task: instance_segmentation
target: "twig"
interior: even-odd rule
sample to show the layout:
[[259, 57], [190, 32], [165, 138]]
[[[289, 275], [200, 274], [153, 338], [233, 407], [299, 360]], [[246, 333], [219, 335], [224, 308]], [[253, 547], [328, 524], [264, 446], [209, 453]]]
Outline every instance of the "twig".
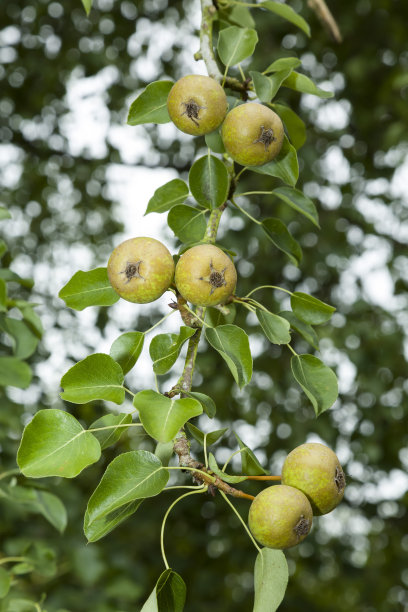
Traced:
[[313, 10], [314, 10], [318, 17], [329, 32], [335, 41], [340, 44], [342, 41], [342, 36], [340, 32], [339, 28], [332, 14], [326, 4], [324, 0], [308, 0], [308, 6]]

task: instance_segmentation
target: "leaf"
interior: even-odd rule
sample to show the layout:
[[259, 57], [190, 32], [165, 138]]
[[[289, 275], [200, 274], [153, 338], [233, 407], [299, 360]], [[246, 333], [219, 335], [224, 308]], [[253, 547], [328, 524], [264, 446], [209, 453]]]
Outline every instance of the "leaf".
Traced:
[[262, 228], [267, 236], [275, 246], [286, 254], [294, 265], [298, 265], [302, 257], [302, 251], [300, 245], [292, 236], [284, 224], [280, 219], [272, 218], [268, 218], [262, 221]]
[[303, 93], [314, 95], [324, 99], [332, 98], [334, 95], [334, 93], [329, 91], [324, 90], [316, 86], [314, 82], [309, 78], [307, 76], [297, 72], [292, 72], [285, 80], [282, 85], [293, 90]]
[[6, 219], [10, 219], [11, 217], [11, 215], [9, 211], [6, 207], [2, 206], [0, 206], [0, 221]]
[[296, 57], [283, 57], [276, 60], [271, 64], [268, 67], [264, 72], [266, 74], [273, 72], [279, 72], [288, 70], [292, 70], [296, 68], [301, 65], [301, 60]]
[[87, 357], [76, 364], [68, 370], [61, 380], [61, 386], [64, 390], [60, 395], [62, 399], [78, 404], [100, 399], [107, 401], [111, 401], [117, 404], [122, 404], [125, 397], [125, 391], [123, 387], [124, 376], [121, 366], [108, 355], [101, 353], [97, 353]]
[[247, 7], [240, 5], [236, 5], [229, 8], [227, 17], [229, 21], [236, 24], [240, 26], [252, 28], [256, 27], [255, 26], [255, 22], [251, 15], [250, 11]]
[[249, 28], [243, 28], [235, 26], [231, 26], [222, 30], [219, 34], [217, 49], [219, 57], [224, 65], [228, 67], [235, 65], [241, 62], [252, 54], [258, 41], [258, 36], [256, 30]]
[[0, 278], [8, 282], [14, 282], [26, 288], [31, 289], [33, 288], [34, 282], [31, 278], [23, 278], [14, 272], [7, 268], [2, 268], [0, 271]]
[[20, 311], [26, 324], [27, 324], [33, 333], [40, 339], [43, 334], [43, 327], [40, 318], [34, 310], [39, 304], [31, 303], [24, 300], [15, 300], [14, 304]]
[[214, 131], [205, 135], [205, 140], [206, 144], [212, 151], [216, 153], [221, 154], [225, 153], [225, 149], [220, 132], [220, 130], [214, 130]]
[[177, 573], [170, 569], [166, 569], [161, 575], [158, 580], [155, 587], [140, 612], [183, 612], [186, 596], [186, 587], [184, 581]]
[[310, 28], [306, 21], [299, 15], [288, 5], [280, 2], [276, 2], [270, 0], [262, 2], [258, 6], [263, 7], [293, 24], [303, 31], [306, 35], [310, 37]]
[[319, 350], [319, 343], [317, 335], [314, 329], [309, 324], [305, 323], [296, 317], [292, 311], [283, 311], [278, 314], [289, 322], [291, 327], [305, 339], [311, 346], [317, 350]]
[[0, 598], [4, 598], [8, 593], [11, 585], [11, 577], [7, 570], [2, 567], [0, 567]]
[[177, 237], [184, 243], [198, 242], [203, 238], [206, 228], [206, 221], [202, 212], [190, 206], [184, 205], [176, 205], [169, 213], [167, 219], [167, 223]]
[[268, 474], [268, 471], [264, 469], [258, 460], [253, 452], [242, 440], [234, 431], [234, 434], [238, 442], [240, 448], [242, 452], [240, 453], [241, 459], [242, 468], [242, 472], [247, 475], [263, 475]]
[[248, 479], [246, 475], [231, 475], [227, 474], [221, 470], [218, 466], [214, 456], [212, 453], [209, 453], [209, 465], [210, 469], [214, 472], [214, 474], [226, 482], [232, 484], [242, 482]]
[[294, 292], [291, 296], [291, 306], [293, 311], [298, 318], [307, 323], [313, 325], [318, 325], [329, 321], [336, 309], [331, 306], [308, 294], [300, 292]]
[[306, 196], [299, 190], [289, 187], [284, 186], [273, 190], [273, 194], [287, 204], [308, 218], [316, 227], [320, 228], [318, 220], [318, 214], [315, 206], [311, 199]]
[[133, 402], [139, 413], [140, 420], [148, 434], [160, 442], [167, 442], [171, 440], [175, 437], [179, 430], [189, 419], [202, 414], [203, 409], [201, 405], [197, 400], [186, 398], [175, 400], [151, 390], [145, 390], [136, 394]]
[[279, 316], [260, 309], [256, 309], [256, 315], [265, 334], [269, 341], [274, 344], [287, 344], [290, 342], [291, 338], [289, 331], [290, 325], [287, 320]]
[[109, 282], [106, 268], [98, 268], [87, 272], [82, 271], [78, 271], [60, 291], [58, 295], [66, 304], [70, 308], [80, 311], [89, 306], [111, 306], [119, 300], [119, 296], [113, 289]]
[[297, 150], [301, 148], [306, 141], [306, 128], [305, 124], [302, 120], [292, 109], [285, 105], [274, 103], [272, 107], [279, 115], [283, 122], [288, 133], [290, 140], [296, 149]]
[[273, 91], [272, 82], [270, 78], [259, 72], [255, 71], [250, 71], [249, 73], [252, 79], [257, 97], [263, 102], [266, 103], [270, 102], [273, 96]]
[[7, 296], [7, 289], [6, 282], [2, 279], [0, 279], [0, 312], [6, 312], [7, 310], [6, 304]]
[[280, 550], [276, 550], [268, 548], [262, 548], [256, 559], [254, 573], [254, 584], [255, 598], [253, 612], [276, 612], [284, 597], [288, 582], [288, 568], [286, 559], [284, 553]]
[[208, 341], [213, 348], [218, 351], [226, 362], [237, 384], [241, 388], [250, 382], [252, 375], [252, 359], [248, 337], [244, 330], [234, 325], [227, 324], [221, 325], [215, 328], [208, 328], [205, 333]]
[[149, 200], [145, 215], [153, 212], [160, 213], [170, 210], [172, 207], [183, 203], [189, 194], [189, 189], [184, 180], [177, 178], [170, 181], [157, 189]]
[[1, 259], [6, 252], [7, 252], [8, 248], [8, 247], [4, 240], [0, 239], [0, 257]]
[[158, 457], [164, 466], [168, 466], [170, 460], [174, 453], [174, 449], [173, 440], [165, 443], [159, 442], [157, 443], [154, 454]]
[[156, 374], [161, 375], [169, 371], [176, 361], [180, 353], [182, 347], [187, 340], [196, 333], [197, 330], [190, 327], [182, 326], [179, 334], [168, 333], [156, 335], [151, 341], [149, 349], [150, 355], [153, 361], [153, 369]]
[[216, 407], [215, 403], [212, 398], [202, 393], [198, 392], [190, 392], [185, 392], [188, 396], [199, 401], [202, 406], [204, 411], [209, 418], [213, 418], [216, 413]]
[[92, 434], [83, 429], [82, 425], [69, 413], [56, 409], [45, 409], [37, 412], [30, 423], [25, 427], [17, 456], [17, 462], [20, 469], [26, 477], [38, 478], [52, 476], [57, 476], [69, 478], [73, 478], [89, 465], [98, 461], [101, 451], [99, 442]]
[[274, 160], [262, 166], [256, 166], [249, 168], [254, 172], [268, 175], [276, 177], [293, 187], [295, 186], [299, 175], [299, 172], [297, 156], [295, 148], [290, 144], [286, 136], [284, 136], [283, 144], [280, 152]]
[[39, 339], [31, 330], [25, 321], [9, 317], [0, 317], [0, 329], [12, 338], [13, 348], [13, 352], [16, 358], [24, 360], [31, 356], [35, 351], [38, 345]]
[[84, 530], [87, 537], [93, 533], [96, 523], [98, 531], [104, 535], [123, 520], [123, 514], [128, 516], [141, 504], [134, 504], [135, 501], [155, 496], [160, 493], [166, 484], [169, 477], [168, 471], [163, 467], [158, 457], [145, 450], [125, 452], [115, 458], [108, 466], [100, 482], [89, 500], [85, 517]]
[[227, 305], [223, 305], [221, 310], [217, 308], [211, 307], [206, 308], [206, 319], [211, 326], [214, 327], [228, 323], [233, 323], [235, 319], [236, 315], [236, 306], [232, 303]]
[[144, 342], [144, 333], [135, 331], [137, 332], [127, 332], [118, 337], [113, 343], [110, 349], [110, 356], [122, 367], [123, 374], [127, 374], [134, 366], [140, 356]]
[[204, 438], [206, 438], [206, 445], [207, 447], [213, 444], [219, 440], [225, 433], [229, 428], [225, 428], [211, 432], [206, 434], [192, 424], [187, 422], [187, 427], [194, 439], [202, 446], [204, 446]]
[[144, 499], [137, 499], [136, 501], [130, 502], [102, 517], [94, 520], [90, 523], [88, 511], [85, 512], [84, 519], [84, 533], [89, 543], [97, 541], [109, 533], [130, 516], [135, 513], [142, 503], [143, 503]]
[[41, 514], [53, 526], [61, 533], [64, 531], [67, 523], [67, 513], [64, 505], [58, 497], [46, 491], [32, 487], [21, 486], [17, 485], [0, 485], [0, 500], [4, 499], [9, 502], [18, 506], [22, 506], [24, 510]]
[[28, 387], [31, 381], [32, 375], [31, 368], [23, 361], [15, 357], [0, 356], [0, 386], [12, 386], [24, 389]]
[[335, 373], [319, 359], [313, 355], [304, 354], [291, 357], [291, 364], [292, 372], [296, 380], [312, 403], [317, 416], [332, 406], [336, 400], [338, 395], [338, 385]]
[[210, 209], [219, 207], [227, 199], [229, 187], [229, 177], [227, 169], [224, 163], [217, 158], [209, 154], [198, 159], [191, 168], [189, 174], [189, 184], [191, 193], [198, 203]]
[[172, 81], [157, 81], [149, 84], [145, 89], [133, 102], [130, 107], [127, 122], [128, 124], [133, 126], [148, 123], [156, 123], [161, 124], [169, 122], [170, 118], [167, 109], [167, 99], [170, 91], [174, 84]]
[[89, 428], [89, 430], [108, 427], [111, 429], [102, 429], [99, 431], [92, 431], [93, 435], [98, 439], [102, 450], [117, 442], [120, 437], [128, 428], [123, 425], [132, 423], [132, 418], [131, 414], [123, 413], [118, 414], [109, 414], [105, 415], [93, 422]]

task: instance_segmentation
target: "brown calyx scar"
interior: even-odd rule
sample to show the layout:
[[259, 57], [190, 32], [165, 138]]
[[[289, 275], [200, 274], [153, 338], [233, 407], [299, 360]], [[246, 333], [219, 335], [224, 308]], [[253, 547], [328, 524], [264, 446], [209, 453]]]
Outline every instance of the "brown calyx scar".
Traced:
[[199, 128], [199, 122], [198, 122], [200, 110], [204, 109], [207, 107], [200, 106], [197, 102], [191, 99], [186, 102], [181, 102], [185, 109], [181, 116], [186, 115]]
[[253, 140], [253, 144], [260, 143], [264, 144], [265, 150], [266, 152], [272, 143], [273, 141], [278, 140], [274, 137], [272, 128], [265, 129], [263, 125], [259, 127], [261, 131], [259, 138], [254, 141]]
[[336, 485], [339, 493], [340, 493], [344, 490], [345, 486], [345, 476], [343, 470], [338, 465], [336, 468], [334, 479]]
[[120, 272], [120, 274], [125, 274], [125, 275], [127, 279], [126, 284], [130, 282], [132, 278], [140, 278], [144, 280], [145, 280], [143, 276], [140, 273], [140, 266], [142, 262], [142, 260], [140, 260], [136, 262], [127, 262], [125, 269]]
[[201, 277], [198, 279], [210, 283], [211, 287], [210, 295], [212, 295], [216, 289], [228, 285], [225, 279], [225, 275], [226, 267], [221, 271], [217, 271], [213, 266], [212, 259], [210, 262], [210, 274], [205, 277]]
[[304, 535], [308, 535], [310, 523], [308, 519], [301, 515], [301, 516], [298, 522], [293, 529], [297, 537], [299, 538]]

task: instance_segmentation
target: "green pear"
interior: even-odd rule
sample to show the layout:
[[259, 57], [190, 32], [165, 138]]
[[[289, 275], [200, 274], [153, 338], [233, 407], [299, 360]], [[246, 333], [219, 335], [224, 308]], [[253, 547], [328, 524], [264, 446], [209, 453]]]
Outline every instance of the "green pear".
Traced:
[[297, 489], [284, 485], [274, 485], [265, 489], [255, 497], [250, 507], [248, 521], [249, 527], [253, 535], [260, 544], [266, 547], [277, 549], [285, 549], [299, 544], [309, 533], [312, 525], [313, 515], [311, 506], [305, 495]]
[[328, 447], [319, 443], [305, 443], [292, 450], [287, 457], [282, 468], [282, 483], [296, 488], [303, 492], [308, 498], [311, 504], [314, 515], [323, 515], [333, 510], [343, 498], [345, 486], [345, 476], [336, 454]]

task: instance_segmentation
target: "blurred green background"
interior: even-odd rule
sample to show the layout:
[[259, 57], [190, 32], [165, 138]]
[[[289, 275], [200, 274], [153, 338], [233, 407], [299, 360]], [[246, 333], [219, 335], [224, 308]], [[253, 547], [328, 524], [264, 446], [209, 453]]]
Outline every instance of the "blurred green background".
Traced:
[[[347, 0], [330, 4], [345, 40], [336, 45], [304, 0], [290, 2], [312, 25], [311, 39], [272, 14], [254, 13], [260, 41], [249, 69], [260, 70], [283, 54], [300, 57], [305, 73], [336, 94], [332, 100], [322, 100], [281, 88], [277, 99], [290, 105], [307, 124], [307, 142], [299, 152], [300, 186], [317, 203], [322, 231], [281, 203], [256, 197], [246, 204], [253, 217], [279, 216], [303, 247], [303, 262], [298, 270], [241, 214], [228, 209], [222, 223], [219, 240], [236, 252], [241, 296], [258, 285], [271, 283], [313, 294], [337, 308], [332, 322], [318, 329], [322, 359], [338, 373], [341, 394], [335, 406], [316, 420], [311, 407], [291, 377], [288, 350], [265, 343], [253, 318], [240, 310], [236, 322], [252, 334], [255, 373], [252, 383], [240, 393], [217, 353], [201, 346], [194, 388], [211, 396], [218, 406], [215, 425], [200, 420], [203, 429], [232, 425], [265, 466], [277, 473], [287, 452], [307, 440], [321, 440], [336, 450], [349, 480], [344, 501], [336, 511], [315, 521], [312, 533], [303, 544], [286, 552], [291, 576], [282, 611], [379, 612], [408, 611], [407, 527], [408, 483], [407, 413], [408, 151], [408, 61], [407, 38], [408, 4], [402, 0]], [[112, 247], [137, 224], [176, 250], [175, 238], [156, 213], [141, 221], [148, 200], [157, 186], [179, 173], [184, 179], [196, 154], [204, 152], [204, 139], [187, 137], [169, 126], [126, 127], [128, 105], [150, 81], [206, 70], [201, 62], [195, 66], [192, 55], [198, 50], [199, 2], [156, 0], [98, 0], [88, 18], [79, 1], [9, 0], [0, 4], [0, 199], [13, 215], [1, 228], [10, 249], [2, 261], [21, 275], [35, 278], [30, 300], [38, 302], [45, 336], [30, 361], [36, 377], [27, 391], [9, 387], [1, 393], [0, 472], [12, 469], [23, 426], [39, 408], [64, 406], [58, 396], [60, 377], [75, 361], [106, 346], [123, 330], [147, 328], [165, 312], [168, 297], [149, 307], [120, 306], [80, 313], [70, 312], [56, 294], [75, 271], [105, 265]], [[40, 609], [17, 600], [39, 602], [46, 592], [44, 607], [48, 612], [130, 612], [141, 608], [163, 568], [159, 545], [160, 524], [173, 492], [145, 502], [139, 512], [98, 543], [87, 545], [81, 527], [86, 504], [108, 462], [120, 452], [136, 448], [152, 449], [150, 441], [131, 432], [74, 481], [50, 479], [36, 483], [59, 496], [68, 512], [68, 525], [62, 536], [41, 516], [0, 494], [0, 556], [24, 555], [29, 543], [40, 561], [37, 571], [17, 574], [11, 593], [0, 605], [2, 611]], [[165, 548], [171, 565], [188, 584], [186, 612], [245, 612], [252, 609], [252, 572], [256, 552], [234, 515], [219, 497], [183, 501], [170, 516]], [[100, 402], [67, 408], [87, 425], [107, 411]], [[245, 190], [269, 189], [274, 179], [247, 172], [242, 181]], [[134, 391], [153, 384], [147, 361], [131, 378]], [[288, 308], [283, 295], [265, 291], [257, 297], [276, 311]], [[220, 462], [238, 447], [232, 432], [216, 447]], [[298, 353], [310, 350], [298, 336], [293, 343]], [[15, 285], [14, 295], [26, 299], [30, 290]], [[249, 503], [239, 500], [235, 506], [246, 517]], [[1, 354], [11, 350], [3, 333]], [[245, 485], [246, 491], [255, 493], [260, 486]], [[163, 390], [172, 383], [164, 377]]]

